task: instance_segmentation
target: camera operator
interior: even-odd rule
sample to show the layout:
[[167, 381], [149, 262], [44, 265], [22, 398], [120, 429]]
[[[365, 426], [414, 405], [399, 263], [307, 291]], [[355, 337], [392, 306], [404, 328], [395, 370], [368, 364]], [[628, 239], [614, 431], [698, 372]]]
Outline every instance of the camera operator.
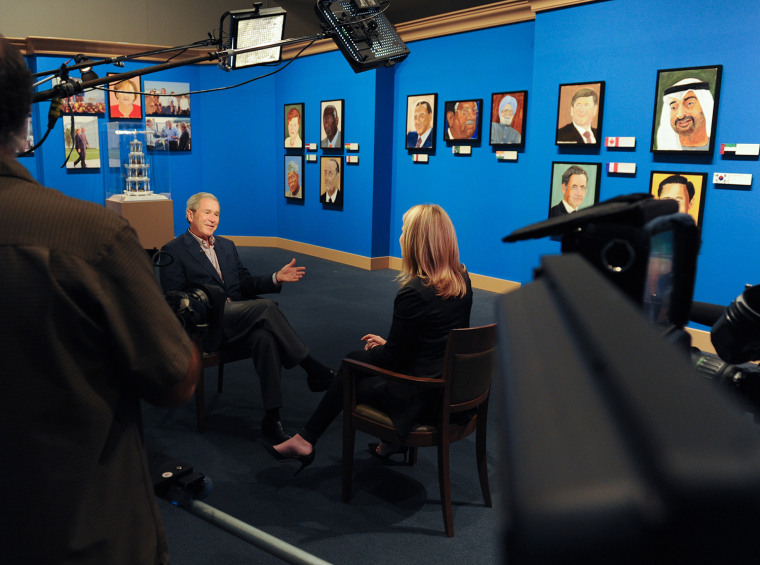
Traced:
[[164, 298], [147, 255], [126, 220], [98, 205], [74, 199], [38, 184], [14, 156], [23, 138], [30, 109], [32, 78], [19, 51], [0, 35], [0, 261], [4, 268], [0, 307], [4, 317], [0, 332], [0, 356], [3, 361], [3, 388], [0, 397], [2, 461], [0, 468], [0, 559], [5, 564], [30, 563], [155, 564], [168, 562], [167, 544], [144, 454], [140, 415], [140, 399], [165, 407], [185, 402], [194, 392], [200, 357]]

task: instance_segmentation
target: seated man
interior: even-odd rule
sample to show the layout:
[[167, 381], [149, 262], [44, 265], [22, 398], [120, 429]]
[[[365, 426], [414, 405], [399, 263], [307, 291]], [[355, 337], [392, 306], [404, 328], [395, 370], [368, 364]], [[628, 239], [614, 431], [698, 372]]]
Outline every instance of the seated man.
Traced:
[[214, 195], [201, 192], [190, 197], [187, 203], [186, 216], [190, 225], [188, 231], [166, 244], [161, 251], [168, 255], [159, 271], [163, 291], [181, 290], [188, 283], [219, 286], [227, 293], [227, 298], [222, 317], [223, 348], [243, 350], [251, 355], [259, 380], [266, 414], [261, 424], [263, 434], [278, 444], [290, 437], [284, 430], [278, 411], [282, 405], [281, 367], [290, 368], [298, 364], [306, 370], [308, 387], [315, 392], [327, 390], [336, 373], [311, 357], [308, 349], [273, 301], [257, 297], [259, 293], [281, 292], [282, 282], [297, 282], [303, 275], [306, 267], [295, 267], [295, 259], [271, 275], [253, 276], [241, 263], [235, 244], [228, 239], [212, 236], [219, 224], [220, 204]]

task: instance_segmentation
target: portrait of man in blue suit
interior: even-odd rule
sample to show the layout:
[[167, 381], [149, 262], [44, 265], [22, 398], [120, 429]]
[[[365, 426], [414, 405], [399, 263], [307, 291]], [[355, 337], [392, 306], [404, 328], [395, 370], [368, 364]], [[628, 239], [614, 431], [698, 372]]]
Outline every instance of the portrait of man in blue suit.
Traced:
[[412, 118], [414, 125], [414, 130], [407, 132], [406, 141], [406, 149], [425, 148], [432, 148], [434, 139], [434, 118], [433, 109], [430, 103], [426, 100], [420, 100], [414, 105]]

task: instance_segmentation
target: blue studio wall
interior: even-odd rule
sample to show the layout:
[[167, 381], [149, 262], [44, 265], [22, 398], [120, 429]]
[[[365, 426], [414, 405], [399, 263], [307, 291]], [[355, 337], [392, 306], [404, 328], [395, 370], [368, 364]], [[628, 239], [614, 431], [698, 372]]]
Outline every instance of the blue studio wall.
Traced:
[[[521, 153], [517, 161], [498, 162], [489, 141], [490, 102], [492, 93], [531, 89], [534, 71], [532, 59], [534, 23], [530, 22], [411, 43], [409, 47], [411, 54], [398, 68], [396, 85], [397, 107], [394, 138], [393, 201], [391, 216], [391, 255], [400, 257], [399, 238], [403, 213], [413, 205], [423, 202], [439, 203], [451, 216], [458, 233], [461, 259], [471, 272], [521, 282], [530, 280], [533, 258], [527, 263], [523, 257], [524, 246], [502, 244], [501, 237], [528, 222], [525, 213], [526, 181], [531, 175], [526, 153]], [[410, 152], [405, 149], [407, 96], [437, 92], [436, 147], [428, 163], [414, 163]], [[443, 110], [445, 101], [483, 99], [481, 144], [473, 146], [471, 156], [455, 155], [443, 139], [443, 133], [447, 126]], [[528, 108], [530, 113], [533, 103], [529, 91]]]
[[[273, 106], [268, 107], [275, 117], [274, 133], [270, 138], [277, 150], [277, 157], [273, 162], [275, 181], [269, 188], [276, 196], [277, 235], [284, 238], [365, 256], [372, 256], [375, 137], [376, 130], [375, 107], [383, 102], [376, 99], [377, 85], [383, 76], [393, 71], [386, 69], [355, 74], [341, 54], [336, 51], [325, 54], [299, 59], [293, 62], [288, 69], [275, 77], [276, 93]], [[285, 136], [284, 104], [305, 103], [304, 112], [304, 143], [316, 143], [318, 150], [303, 153], [317, 155], [317, 161], [304, 163], [304, 202], [296, 202], [285, 198], [284, 142]], [[358, 165], [343, 164], [344, 182], [343, 211], [325, 208], [319, 203], [320, 186], [320, 158], [324, 155], [358, 155]], [[321, 101], [344, 99], [344, 115], [340, 126], [344, 143], [358, 143], [359, 150], [348, 152], [342, 150], [325, 152], [320, 147]]]
[[[695, 299], [727, 305], [746, 284], [758, 282], [755, 264], [759, 245], [757, 213], [760, 208], [758, 189], [744, 190], [712, 184], [713, 172], [760, 174], [759, 159], [730, 159], [720, 154], [720, 143], [760, 143], [754, 99], [760, 77], [758, 60], [760, 13], [755, 0], [736, 0], [728, 10], [722, 0], [675, 1], [665, 13], [657, 0], [610, 0], [536, 14], [535, 21], [409, 43], [411, 55], [398, 66], [355, 74], [338, 51], [298, 59], [280, 73], [239, 88], [192, 97], [193, 147], [191, 153], [171, 155], [176, 232], [184, 229], [184, 200], [196, 190], [216, 192], [222, 202], [220, 233], [230, 235], [275, 236], [368, 257], [397, 256], [402, 212], [418, 202], [438, 202], [450, 213], [458, 230], [462, 259], [473, 273], [527, 283], [542, 254], [559, 252], [559, 243], [545, 239], [504, 245], [500, 238], [518, 228], [547, 218], [552, 161], [599, 162], [633, 162], [638, 166], [635, 175], [601, 174], [600, 199], [649, 190], [650, 172], [657, 169], [708, 173]], [[722, 64], [723, 76], [715, 137], [716, 153], [707, 157], [655, 156], [650, 149], [657, 70]], [[359, 143], [358, 157], [358, 165], [344, 165], [345, 194], [343, 211], [324, 209], [319, 202], [319, 163], [305, 162], [305, 201], [298, 205], [284, 199], [284, 103], [305, 102], [305, 142], [319, 142], [320, 101], [345, 99], [345, 141]], [[526, 141], [516, 161], [498, 162], [486, 136], [469, 156], [455, 156], [443, 140], [444, 101], [481, 97], [487, 110], [493, 91], [528, 90]], [[606, 81], [602, 136], [636, 137], [636, 148], [629, 150], [558, 148], [554, 143], [559, 84]], [[103, 203], [103, 185], [98, 173], [59, 169], [64, 153], [60, 120], [45, 146], [23, 162], [41, 182], [74, 196]], [[438, 92], [436, 147], [427, 164], [414, 163], [404, 146], [407, 95]], [[226, 73], [211, 65], [181, 68], [148, 76], [152, 79], [190, 83], [193, 90], [231, 85], [271, 71], [258, 68]], [[40, 135], [40, 118], [46, 121], [47, 103], [35, 105], [35, 134]], [[61, 65], [61, 58], [39, 57], [35, 62], [40, 70]]]
[[[694, 299], [726, 305], [743, 290], [744, 283], [758, 283], [757, 257], [760, 250], [758, 176], [760, 172], [757, 157], [746, 162], [721, 156], [720, 143], [760, 143], [757, 121], [758, 107], [747, 102], [755, 98], [760, 78], [758, 58], [760, 10], [753, 0], [740, 0], [727, 5], [719, 0], [681, 1], [668, 3], [666, 11], [658, 0], [636, 0], [603, 2], [539, 14], [535, 22], [534, 76], [526, 151], [532, 160], [527, 192], [536, 192], [538, 197], [525, 202], [525, 220], [540, 219], [546, 212], [550, 161], [577, 157], [565, 154], [553, 144], [558, 88], [561, 83], [606, 80], [603, 136], [635, 136], [636, 149], [622, 152], [603, 148], [595, 155], [577, 155], [579, 160], [606, 162], [636, 162], [636, 176], [603, 174], [601, 181], [601, 199], [634, 192], [648, 192], [651, 170], [708, 172], [701, 236], [702, 240]], [[716, 149], [711, 158], [650, 153], [657, 70], [723, 64], [722, 85], [715, 131]], [[752, 191], [712, 184], [713, 172], [753, 173]], [[570, 31], [582, 33], [586, 29], [592, 37], [578, 50], [567, 48]]]

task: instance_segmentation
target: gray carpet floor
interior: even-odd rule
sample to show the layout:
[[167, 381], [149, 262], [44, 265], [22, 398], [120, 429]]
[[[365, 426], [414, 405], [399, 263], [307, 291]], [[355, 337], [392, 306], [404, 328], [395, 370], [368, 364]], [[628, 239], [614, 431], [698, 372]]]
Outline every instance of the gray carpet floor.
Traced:
[[[259, 424], [263, 414], [257, 380], [250, 359], [226, 365], [224, 392], [216, 393], [216, 369], [206, 369], [207, 430], [202, 434], [197, 433], [194, 401], [170, 411], [143, 406], [147, 447], [183, 461], [213, 481], [213, 492], [202, 502], [324, 560], [335, 564], [382, 563], [404, 564], [453, 563], [487, 564], [501, 561], [503, 488], [498, 453], [499, 403], [493, 398], [489, 418], [489, 469], [494, 508], [484, 507], [477, 478], [474, 436], [452, 446], [452, 491], [455, 537], [447, 538], [444, 532], [437, 478], [436, 449], [421, 449], [417, 466], [380, 462], [366, 452], [366, 444], [374, 438], [358, 433], [353, 498], [348, 505], [340, 501], [341, 420], [335, 421], [319, 443], [316, 461], [294, 478], [295, 464], [277, 463], [261, 448]], [[255, 274], [274, 272], [293, 257], [308, 269], [301, 282], [287, 285], [281, 294], [273, 297], [312, 351], [313, 356], [336, 369], [347, 352], [361, 347], [360, 337], [369, 332], [387, 336], [397, 284], [393, 270], [368, 271], [308, 256], [270, 248], [240, 248], [241, 260]], [[159, 504], [169, 537], [172, 562], [176, 565], [211, 564], [280, 563], [284, 561], [160, 498]], [[304, 370], [296, 368], [283, 372], [285, 404], [281, 418], [290, 432], [295, 433], [317, 404], [321, 395], [308, 391]], [[493, 323], [496, 294], [475, 290], [471, 326]]]

